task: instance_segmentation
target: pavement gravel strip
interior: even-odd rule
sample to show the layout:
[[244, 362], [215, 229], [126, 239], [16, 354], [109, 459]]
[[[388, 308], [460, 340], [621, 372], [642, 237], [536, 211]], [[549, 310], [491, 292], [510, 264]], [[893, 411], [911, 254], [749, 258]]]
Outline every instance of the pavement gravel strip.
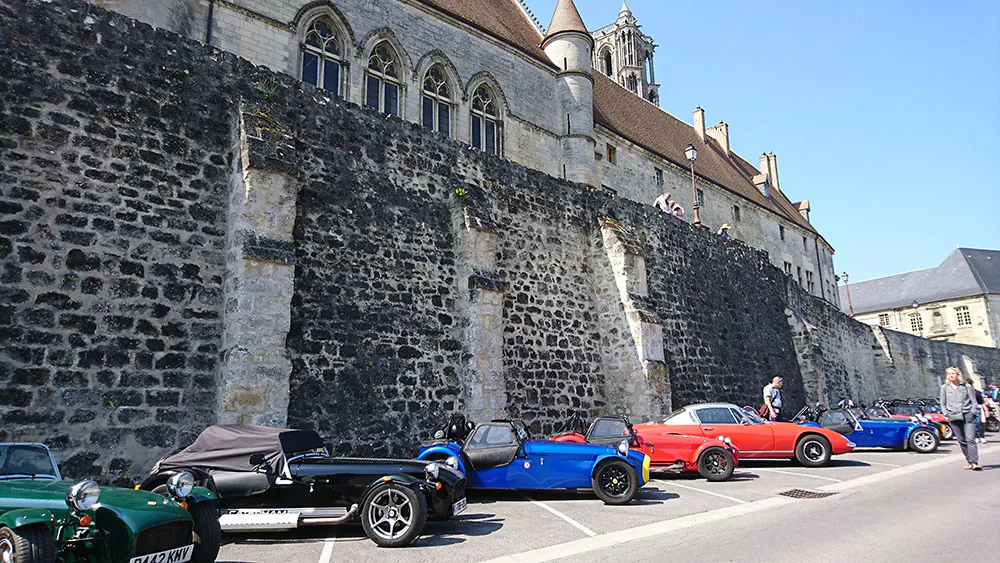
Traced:
[[[581, 555], [586, 553], [701, 525], [757, 512], [765, 511], [807, 501], [785, 497], [772, 497], [762, 500], [672, 519], [611, 533], [577, 540], [489, 560], [485, 563], [542, 562]], [[820, 491], [839, 491], [852, 489], [900, 477], [942, 465], [959, 462], [962, 453], [954, 453], [923, 462], [845, 481], [840, 481], [819, 487]], [[1000, 445], [979, 448], [981, 453], [1000, 451]], [[809, 477], [813, 475], [793, 473]], [[791, 473], [782, 471], [774, 471], [778, 473]]]

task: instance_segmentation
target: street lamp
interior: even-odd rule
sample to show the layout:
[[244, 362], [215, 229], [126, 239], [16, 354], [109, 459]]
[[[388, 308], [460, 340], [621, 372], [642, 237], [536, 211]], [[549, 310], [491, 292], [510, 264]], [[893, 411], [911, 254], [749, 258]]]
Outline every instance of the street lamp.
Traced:
[[841, 275], [841, 279], [845, 282], [845, 288], [848, 301], [850, 316], [854, 318], [854, 313], [853, 306], [851, 300], [848, 281], [849, 281], [849, 277], [847, 272], [843, 272]]
[[692, 191], [693, 199], [694, 223], [695, 227], [700, 227], [701, 223], [695, 178], [694, 163], [697, 157], [697, 150], [693, 144], [689, 144], [684, 150], [685, 156], [690, 162]]

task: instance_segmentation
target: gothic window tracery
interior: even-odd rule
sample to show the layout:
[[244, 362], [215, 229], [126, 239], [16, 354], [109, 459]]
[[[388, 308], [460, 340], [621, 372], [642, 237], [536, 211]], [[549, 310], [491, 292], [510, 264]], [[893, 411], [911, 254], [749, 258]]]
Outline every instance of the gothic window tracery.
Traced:
[[452, 109], [453, 101], [443, 68], [439, 64], [431, 67], [426, 74], [423, 83], [422, 112], [422, 124], [424, 128], [451, 136]]
[[370, 53], [366, 70], [366, 86], [365, 105], [386, 114], [399, 116], [400, 72], [400, 68], [397, 55], [387, 41], [383, 41], [375, 46]]
[[310, 24], [305, 35], [305, 39], [301, 47], [302, 54], [301, 63], [301, 77], [304, 82], [326, 89], [337, 94], [341, 94], [342, 72], [344, 63], [339, 38], [331, 21], [325, 17], [319, 17]]
[[471, 115], [472, 129], [471, 133], [472, 147], [492, 154], [501, 155], [500, 142], [501, 122], [494, 96], [484, 84], [477, 88], [473, 97]]

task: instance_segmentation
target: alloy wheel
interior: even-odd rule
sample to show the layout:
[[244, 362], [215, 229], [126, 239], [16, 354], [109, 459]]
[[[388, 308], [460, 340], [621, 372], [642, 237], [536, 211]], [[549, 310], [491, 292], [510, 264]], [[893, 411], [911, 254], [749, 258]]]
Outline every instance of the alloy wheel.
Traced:
[[714, 475], [720, 475], [725, 473], [728, 468], [728, 464], [724, 455], [720, 452], [709, 452], [706, 456], [705, 463], [707, 470]]
[[614, 465], [609, 465], [602, 470], [599, 479], [600, 486], [606, 493], [612, 496], [622, 496], [628, 491], [630, 482], [628, 473], [622, 468]]
[[0, 539], [0, 563], [14, 563], [14, 547], [9, 538]]
[[933, 446], [934, 439], [932, 435], [927, 432], [919, 432], [914, 438], [914, 444], [916, 445], [917, 449], [923, 451], [931, 449]]
[[403, 536], [412, 524], [414, 516], [414, 510], [410, 502], [404, 494], [397, 490], [390, 488], [378, 492], [372, 500], [366, 515], [369, 524], [373, 532], [385, 539], [395, 539]]

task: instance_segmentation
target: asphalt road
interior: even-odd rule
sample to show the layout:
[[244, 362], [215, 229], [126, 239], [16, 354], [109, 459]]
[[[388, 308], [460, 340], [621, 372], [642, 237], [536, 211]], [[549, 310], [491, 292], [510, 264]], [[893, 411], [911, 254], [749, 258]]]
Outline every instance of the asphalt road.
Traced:
[[[424, 536], [409, 548], [379, 549], [365, 537], [359, 526], [317, 528], [257, 536], [225, 535], [219, 562], [305, 562], [357, 561], [374, 558], [386, 561], [605, 561], [622, 558], [625, 549], [628, 561], [677, 560], [738, 561], [754, 560], [781, 561], [1000, 561], [1000, 549], [987, 551], [1000, 523], [1000, 443], [981, 446], [984, 472], [963, 471], [964, 462], [955, 443], [946, 443], [934, 454], [872, 450], [837, 456], [829, 467], [810, 469], [786, 462], [743, 462], [731, 482], [711, 483], [699, 478], [665, 476], [642, 488], [639, 501], [624, 507], [604, 506], [590, 491], [530, 493], [472, 492], [468, 511], [452, 521], [428, 523]], [[794, 499], [779, 494], [793, 489], [836, 494], [818, 499]], [[957, 530], [967, 531], [961, 541], [954, 535]]]

